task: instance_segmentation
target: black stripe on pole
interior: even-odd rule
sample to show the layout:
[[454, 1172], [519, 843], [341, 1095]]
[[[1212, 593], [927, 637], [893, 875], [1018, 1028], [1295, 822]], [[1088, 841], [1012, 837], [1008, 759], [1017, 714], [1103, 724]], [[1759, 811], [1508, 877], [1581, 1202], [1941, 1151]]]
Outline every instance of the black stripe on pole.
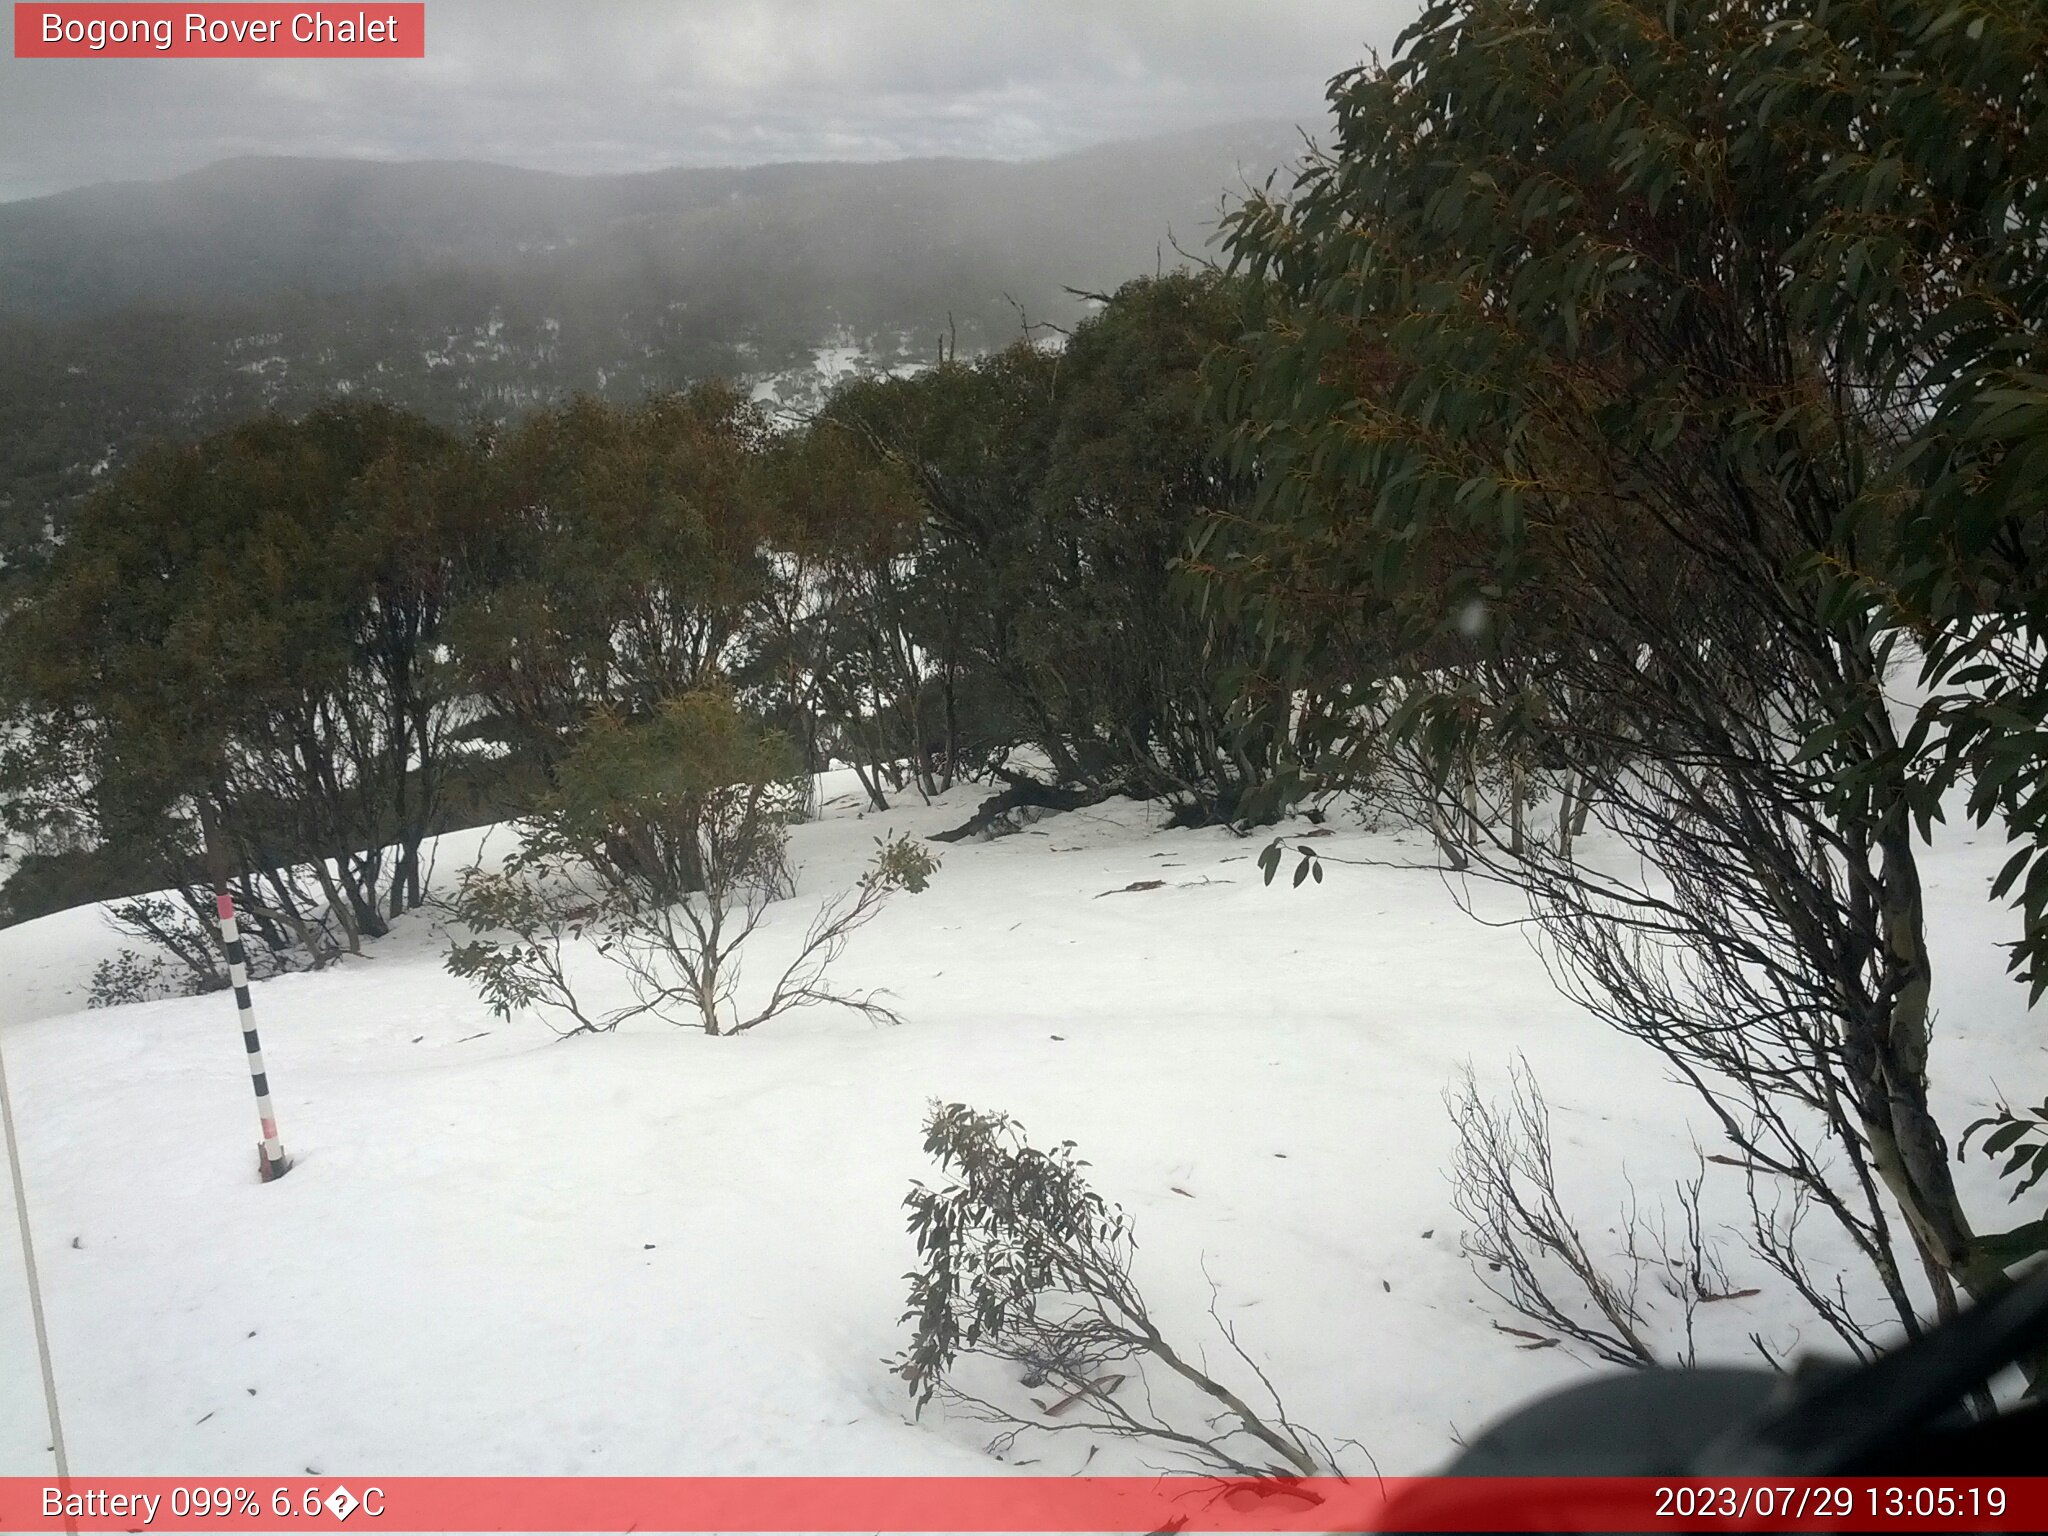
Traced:
[[231, 964], [240, 965], [246, 965], [245, 952], [241, 941], [237, 938], [225, 944], [226, 955]]
[[260, 1042], [255, 1031], [247, 1029], [244, 1033], [245, 1052], [252, 1054], [261, 1050]]
[[236, 1003], [239, 1009], [246, 1010], [252, 1009], [252, 1002], [247, 986], [237, 986], [233, 989]]
[[260, 1097], [268, 1095], [267, 1073], [254, 1073], [255, 1092]]

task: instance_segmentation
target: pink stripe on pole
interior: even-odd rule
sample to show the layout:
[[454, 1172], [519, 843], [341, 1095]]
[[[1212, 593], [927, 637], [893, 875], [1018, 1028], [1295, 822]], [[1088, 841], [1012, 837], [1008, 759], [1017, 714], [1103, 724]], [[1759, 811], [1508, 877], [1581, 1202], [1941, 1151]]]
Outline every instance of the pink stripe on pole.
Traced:
[[217, 909], [219, 917], [223, 920], [232, 920], [235, 914], [233, 900], [230, 894], [226, 892], [220, 892], [217, 897]]

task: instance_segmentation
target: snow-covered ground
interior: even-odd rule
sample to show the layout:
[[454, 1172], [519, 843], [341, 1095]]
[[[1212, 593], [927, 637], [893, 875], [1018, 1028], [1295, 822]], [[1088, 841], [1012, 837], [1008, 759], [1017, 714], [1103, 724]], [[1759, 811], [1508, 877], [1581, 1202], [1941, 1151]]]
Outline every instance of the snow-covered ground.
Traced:
[[[902, 1344], [905, 1188], [933, 1172], [920, 1151], [920, 1117], [933, 1097], [1013, 1112], [1041, 1145], [1072, 1137], [1100, 1190], [1135, 1217], [1138, 1280], [1173, 1336], [1223, 1362], [1208, 1291], [1305, 1425], [1362, 1443], [1386, 1472], [1427, 1470], [1502, 1409], [1586, 1370], [1559, 1350], [1519, 1350], [1462, 1255], [1443, 1170], [1454, 1142], [1440, 1095], [1466, 1059], [1496, 1088], [1523, 1052], [1551, 1099], [1566, 1198], [1598, 1234], [1633, 1184], [1648, 1205], [1691, 1167], [1696, 1109], [1647, 1052], [1560, 1001], [1521, 933], [1468, 919], [1433, 872], [1333, 866], [1323, 885], [1262, 887], [1253, 842], [1217, 830], [1160, 832], [1157, 808], [1121, 803], [1046, 819], [1014, 837], [950, 847], [929, 891], [897, 900], [852, 943], [839, 978], [896, 993], [900, 1027], [816, 1010], [725, 1040], [649, 1024], [559, 1043], [538, 1021], [498, 1021], [440, 965], [441, 935], [417, 915], [360, 961], [258, 985], [255, 1001], [293, 1173], [271, 1187], [255, 1181], [254, 1115], [231, 1003], [223, 995], [82, 1012], [92, 966], [122, 942], [88, 909], [0, 931], [0, 1006], [74, 1469], [118, 1474], [899, 1473], [989, 1470], [984, 1426], [911, 1407], [883, 1360]], [[1996, 837], [1955, 830], [1929, 862], [1942, 1011], [1936, 1085], [1952, 1123], [2048, 1079], [2048, 1051], [1997, 951], [2014, 920], [1983, 897], [2002, 855]], [[962, 820], [984, 790], [862, 818], [849, 775], [831, 775], [826, 819], [795, 832], [802, 892], [774, 912], [750, 971], [762, 984], [822, 898], [849, 885], [883, 830], [929, 833]], [[36, 1474], [49, 1461], [11, 1209], [0, 1249], [0, 1474]], [[1710, 1353], [1741, 1359], [1751, 1329], [1791, 1344], [1799, 1321], [1771, 1292], [1704, 1308]], [[1421, 839], [1339, 826], [1324, 852], [1421, 856]], [[1090, 1443], [1067, 1436], [1016, 1450], [1043, 1472], [1078, 1468]], [[1139, 1471], [1158, 1455], [1105, 1443], [1090, 1471]], [[1981, 1211], [2009, 1209], [1976, 1158], [1960, 1170]], [[1715, 1169], [1712, 1211], [1736, 1216], [1740, 1177]], [[444, 841], [441, 877], [475, 854], [474, 832]], [[1736, 1284], [1770, 1284], [1731, 1242]]]

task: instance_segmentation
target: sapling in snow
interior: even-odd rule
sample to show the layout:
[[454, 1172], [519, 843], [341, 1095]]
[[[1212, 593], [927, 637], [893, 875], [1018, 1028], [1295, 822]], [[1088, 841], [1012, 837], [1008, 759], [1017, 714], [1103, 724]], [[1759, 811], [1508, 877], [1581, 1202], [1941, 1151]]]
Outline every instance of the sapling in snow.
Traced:
[[[562, 764], [550, 802], [525, 826], [523, 846], [498, 875], [466, 871], [454, 910], [475, 936], [451, 949], [448, 968], [471, 979], [500, 1014], [531, 1006], [569, 1016], [572, 1033], [606, 1030], [641, 1012], [715, 1035], [743, 1033], [786, 1011], [821, 1004], [843, 1005], [886, 1023], [898, 1018], [877, 993], [837, 990], [827, 975], [852, 937], [894, 892], [924, 890], [938, 861], [909, 838], [878, 839], [875, 861], [852, 889], [825, 902], [768, 992], [751, 1007], [741, 1006], [742, 952], [774, 902], [792, 893], [786, 828], [803, 810], [802, 777], [785, 738], [748, 720], [724, 693], [706, 690], [664, 704], [651, 719], [629, 722], [601, 716]], [[564, 947], [588, 940], [591, 953], [622, 971], [634, 1002], [605, 1013], [586, 1011], [572, 989]]]

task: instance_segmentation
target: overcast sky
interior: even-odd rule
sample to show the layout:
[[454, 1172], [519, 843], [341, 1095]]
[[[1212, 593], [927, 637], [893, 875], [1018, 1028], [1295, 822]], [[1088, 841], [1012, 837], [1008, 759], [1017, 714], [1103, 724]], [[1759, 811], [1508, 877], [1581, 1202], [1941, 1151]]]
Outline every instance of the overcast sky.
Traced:
[[938, 154], [1023, 158], [1207, 122], [1276, 117], [1313, 124], [1326, 78], [1390, 41], [1420, 5], [1414, 0], [667, 0], [428, 0], [425, 60], [0, 60], [0, 200], [31, 196], [98, 181], [166, 178], [228, 156], [263, 153], [383, 158], [469, 158], [566, 171], [614, 171], [796, 159], [877, 159]]

